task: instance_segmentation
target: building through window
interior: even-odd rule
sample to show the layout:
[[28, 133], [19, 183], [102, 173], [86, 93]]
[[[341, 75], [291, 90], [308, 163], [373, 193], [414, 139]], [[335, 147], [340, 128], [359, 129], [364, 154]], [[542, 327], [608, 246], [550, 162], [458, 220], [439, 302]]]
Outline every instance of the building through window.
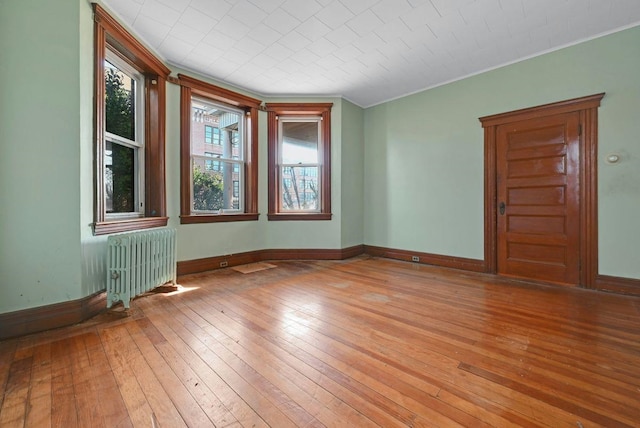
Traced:
[[[192, 213], [210, 213], [215, 214], [241, 211], [244, 207], [244, 201], [240, 190], [239, 183], [244, 181], [244, 155], [245, 116], [243, 111], [216, 103], [201, 97], [191, 97], [191, 121], [190, 125], [191, 135], [192, 195]], [[233, 183], [238, 183], [236, 192], [233, 187]], [[205, 147], [212, 151], [204, 152]]]

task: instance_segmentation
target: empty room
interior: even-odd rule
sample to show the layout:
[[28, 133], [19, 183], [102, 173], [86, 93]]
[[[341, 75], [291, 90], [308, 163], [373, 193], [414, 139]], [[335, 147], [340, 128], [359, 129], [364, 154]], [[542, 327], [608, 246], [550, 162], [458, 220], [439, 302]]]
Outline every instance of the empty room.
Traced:
[[627, 0], [99, 0], [0, 0], [0, 427], [628, 427], [640, 426], [640, 1]]

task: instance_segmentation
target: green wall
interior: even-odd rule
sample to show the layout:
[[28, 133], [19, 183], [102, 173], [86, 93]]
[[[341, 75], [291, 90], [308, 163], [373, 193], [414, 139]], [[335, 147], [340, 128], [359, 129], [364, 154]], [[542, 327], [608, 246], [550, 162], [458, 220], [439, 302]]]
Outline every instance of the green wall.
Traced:
[[638, 143], [640, 104], [640, 27], [627, 30], [373, 107], [365, 110], [365, 244], [477, 259], [483, 259], [483, 132], [478, 117], [604, 92], [607, 93], [599, 110], [599, 160], [609, 153], [619, 153], [622, 159], [616, 166], [598, 162], [599, 220], [599, 271], [603, 274], [640, 279], [640, 147]]
[[345, 100], [342, 104], [343, 109], [342, 120], [342, 160], [341, 164], [342, 214], [342, 238], [341, 247], [346, 248], [363, 244], [364, 240], [364, 227], [363, 223], [364, 211], [364, 111], [356, 105]]
[[0, 268], [0, 313], [83, 297], [81, 290], [80, 185], [80, 151], [81, 114], [79, 6], [77, 1], [60, 0], [40, 1], [0, 1]]

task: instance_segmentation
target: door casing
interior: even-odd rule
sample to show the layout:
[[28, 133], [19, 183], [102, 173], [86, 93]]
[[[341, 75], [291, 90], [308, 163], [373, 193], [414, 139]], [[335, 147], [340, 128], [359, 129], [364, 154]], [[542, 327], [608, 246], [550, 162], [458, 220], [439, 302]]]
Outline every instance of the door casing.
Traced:
[[497, 159], [497, 127], [508, 123], [573, 112], [578, 112], [580, 117], [579, 166], [580, 234], [581, 238], [579, 254], [580, 261], [579, 286], [587, 288], [595, 288], [595, 283], [598, 272], [597, 188], [597, 114], [600, 103], [605, 94], [601, 93], [592, 95], [480, 118], [484, 131], [484, 268], [487, 273], [497, 274]]

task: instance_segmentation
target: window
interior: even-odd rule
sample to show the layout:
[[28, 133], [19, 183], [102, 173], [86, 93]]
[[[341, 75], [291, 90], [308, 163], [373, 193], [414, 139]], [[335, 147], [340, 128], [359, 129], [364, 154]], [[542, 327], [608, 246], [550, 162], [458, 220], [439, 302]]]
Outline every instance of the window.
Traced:
[[268, 118], [269, 210], [268, 220], [331, 220], [331, 203], [330, 185], [331, 183], [330, 164], [331, 103], [295, 104], [267, 104]]
[[111, 50], [107, 49], [104, 65], [105, 69], [105, 142], [104, 155], [105, 219], [113, 219], [135, 217], [142, 217], [144, 214], [142, 198], [144, 191], [143, 185], [144, 177], [140, 174], [144, 169], [144, 78], [139, 72], [117, 57]]
[[220, 128], [210, 126], [205, 124], [204, 129], [205, 132], [204, 139], [205, 144], [208, 144], [221, 145], [220, 132]]
[[181, 223], [199, 223], [223, 221], [257, 220], [257, 114], [260, 101], [200, 81], [183, 75], [179, 75], [181, 87]]
[[94, 51], [95, 95], [95, 180], [96, 184], [94, 230], [96, 235], [162, 226], [167, 224], [165, 201], [164, 160], [164, 148], [165, 82], [170, 71], [98, 5], [94, 3], [95, 24]]

